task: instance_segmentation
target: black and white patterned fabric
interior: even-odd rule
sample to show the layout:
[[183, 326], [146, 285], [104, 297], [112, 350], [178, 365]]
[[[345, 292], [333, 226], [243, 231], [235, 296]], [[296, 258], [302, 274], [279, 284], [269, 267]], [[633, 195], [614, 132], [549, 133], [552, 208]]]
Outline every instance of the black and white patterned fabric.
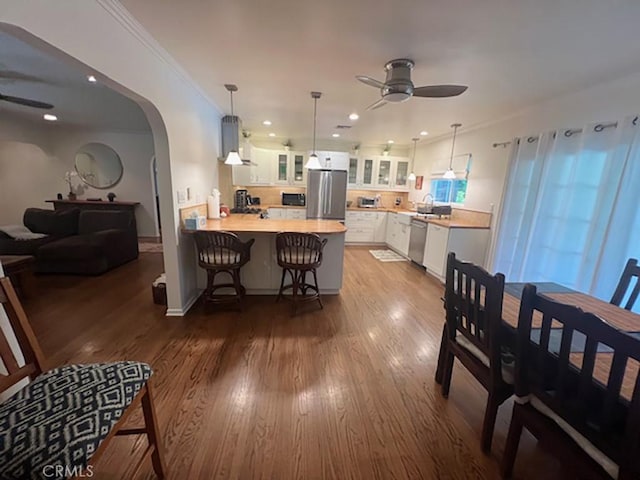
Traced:
[[[60, 479], [77, 474], [86, 466], [91, 457], [152, 374], [151, 366], [138, 362], [127, 361], [114, 363], [65, 366], [42, 374], [20, 391], [0, 405], [0, 480], [35, 479]], [[56, 469], [51, 467], [56, 465], [64, 467]]]

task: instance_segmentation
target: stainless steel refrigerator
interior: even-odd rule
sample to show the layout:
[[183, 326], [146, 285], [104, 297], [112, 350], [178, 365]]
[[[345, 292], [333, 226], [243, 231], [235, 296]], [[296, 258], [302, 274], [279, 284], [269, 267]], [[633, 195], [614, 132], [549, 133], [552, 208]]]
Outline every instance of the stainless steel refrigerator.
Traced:
[[326, 219], [345, 220], [347, 183], [347, 172], [343, 170], [322, 170], [309, 170], [307, 178], [307, 192], [306, 196], [307, 210], [307, 219]]

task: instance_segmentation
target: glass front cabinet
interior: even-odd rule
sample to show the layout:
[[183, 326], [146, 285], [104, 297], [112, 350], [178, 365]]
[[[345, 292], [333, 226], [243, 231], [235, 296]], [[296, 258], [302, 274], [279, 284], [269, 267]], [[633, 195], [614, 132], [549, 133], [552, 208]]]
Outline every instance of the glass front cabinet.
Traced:
[[304, 168], [305, 160], [305, 154], [302, 152], [292, 152], [282, 151], [276, 153], [276, 173], [274, 177], [276, 184], [291, 185], [305, 185], [306, 181], [306, 172]]

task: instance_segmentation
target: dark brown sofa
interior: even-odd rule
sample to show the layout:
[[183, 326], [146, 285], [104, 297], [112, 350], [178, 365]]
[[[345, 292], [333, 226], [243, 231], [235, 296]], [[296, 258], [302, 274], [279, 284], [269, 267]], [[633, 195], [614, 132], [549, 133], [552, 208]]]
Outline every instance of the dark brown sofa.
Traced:
[[[126, 211], [114, 211], [88, 210], [84, 211], [70, 210], [60, 212], [40, 209], [28, 209], [25, 213], [25, 225], [34, 232], [47, 234], [46, 238], [26, 241], [10, 240], [16, 243], [30, 242], [31, 252], [25, 245], [17, 246], [9, 241], [4, 241], [4, 246], [9, 246], [6, 252], [3, 248], [3, 242], [0, 240], [0, 254], [26, 254], [35, 255], [36, 261], [35, 270], [40, 273], [62, 273], [92, 275], [98, 275], [138, 257], [138, 242], [133, 213]], [[16, 252], [21, 250], [25, 253], [9, 253], [9, 251]], [[74, 225], [72, 219], [77, 219]]]

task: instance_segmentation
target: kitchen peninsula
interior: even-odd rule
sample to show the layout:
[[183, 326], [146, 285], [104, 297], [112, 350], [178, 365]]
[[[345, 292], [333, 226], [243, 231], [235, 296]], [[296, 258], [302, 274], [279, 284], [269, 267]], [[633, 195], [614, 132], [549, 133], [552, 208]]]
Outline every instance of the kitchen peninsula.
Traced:
[[[315, 233], [327, 241], [323, 251], [323, 263], [317, 271], [319, 287], [322, 294], [338, 294], [342, 286], [345, 237], [346, 228], [341, 222], [332, 220], [263, 219], [255, 214], [232, 214], [231, 216], [217, 220], [209, 219], [202, 230], [215, 231], [227, 231], [235, 233], [244, 241], [254, 237], [255, 241], [251, 249], [251, 261], [241, 269], [241, 280], [249, 295], [277, 294], [280, 284], [282, 271], [277, 262], [275, 242], [276, 233], [285, 231], [307, 233]], [[191, 211], [203, 211], [197, 206], [181, 210], [182, 219], [188, 217]], [[187, 236], [195, 230], [182, 230]], [[197, 261], [194, 244], [194, 263]]]

